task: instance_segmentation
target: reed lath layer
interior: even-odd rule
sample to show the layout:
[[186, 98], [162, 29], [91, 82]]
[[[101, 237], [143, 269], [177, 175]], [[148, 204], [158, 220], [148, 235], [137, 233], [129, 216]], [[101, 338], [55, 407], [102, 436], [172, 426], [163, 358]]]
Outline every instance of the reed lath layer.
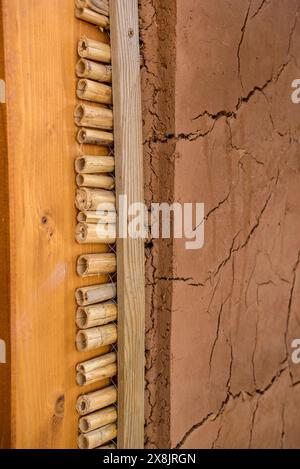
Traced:
[[[77, 186], [75, 200], [78, 212], [75, 236], [77, 242], [83, 245], [99, 244], [99, 254], [83, 252], [76, 262], [76, 269], [79, 279], [90, 278], [91, 285], [85, 286], [78, 285], [75, 294], [77, 309], [75, 316], [77, 331], [75, 340], [78, 351], [95, 351], [95, 358], [76, 364], [76, 381], [83, 391], [77, 398], [76, 409], [80, 417], [78, 427], [78, 445], [80, 449], [113, 448], [117, 447], [117, 388], [115, 382], [117, 371], [117, 317], [118, 313], [115, 277], [117, 264], [114, 244], [116, 240], [116, 213], [113, 141], [112, 73], [109, 34], [109, 0], [75, 0], [75, 15], [79, 20], [88, 22], [106, 32], [107, 43], [86, 37], [82, 37], [77, 44], [78, 58], [75, 73], [78, 78], [76, 94], [77, 100], [74, 111], [74, 122], [78, 129], [77, 133], [78, 153], [75, 160], [76, 182]], [[83, 393], [86, 386], [99, 383], [99, 388], [91, 392]], [[103, 349], [109, 352], [103, 354]]]

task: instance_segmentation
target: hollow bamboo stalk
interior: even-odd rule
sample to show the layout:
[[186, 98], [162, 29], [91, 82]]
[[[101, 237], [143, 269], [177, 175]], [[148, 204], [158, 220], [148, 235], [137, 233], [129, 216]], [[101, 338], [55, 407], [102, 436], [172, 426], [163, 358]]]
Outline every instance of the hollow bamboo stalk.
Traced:
[[109, 64], [111, 63], [111, 50], [110, 45], [84, 37], [78, 41], [78, 53], [80, 57], [89, 59]]
[[110, 406], [104, 409], [97, 412], [84, 416], [79, 419], [79, 429], [82, 433], [86, 433], [97, 429], [109, 424], [117, 422], [117, 410], [115, 406]]
[[76, 343], [78, 351], [87, 351], [94, 350], [102, 346], [115, 344], [117, 341], [117, 326], [114, 324], [109, 324], [107, 325], [78, 331], [76, 338]]
[[75, 292], [75, 296], [78, 306], [86, 306], [113, 299], [116, 295], [117, 292], [116, 287], [116, 283], [106, 283], [108, 284], [103, 284], [84, 287], [77, 288]]
[[116, 211], [115, 206], [116, 202], [116, 198], [114, 192], [105, 190], [97, 189], [81, 188], [77, 189], [76, 196], [76, 206], [79, 210], [83, 211], [88, 210], [93, 210]]
[[109, 7], [108, 3], [104, 0], [76, 0], [76, 6], [79, 8], [88, 8], [97, 12], [105, 16], [109, 16]]
[[95, 411], [99, 410], [108, 406], [116, 403], [117, 399], [117, 389], [113, 386], [109, 386], [109, 387], [80, 396], [77, 400], [76, 406], [77, 412], [81, 415], [85, 415]]
[[115, 158], [108, 156], [101, 156], [85, 155], [87, 156], [78, 157], [75, 161], [75, 170], [80, 174], [90, 174], [109, 173], [114, 171], [115, 167]]
[[79, 373], [85, 373], [83, 374], [89, 373], [103, 367], [105, 367], [108, 365], [116, 363], [117, 359], [117, 355], [116, 352], [111, 352], [84, 362], [79, 363], [76, 367], [76, 371]]
[[80, 244], [115, 244], [116, 240], [116, 224], [92, 224], [78, 223], [76, 228], [75, 237], [76, 241]]
[[86, 8], [76, 8], [75, 10], [75, 14], [77, 18], [85, 21], [98, 26], [101, 28], [108, 28], [109, 26], [109, 18], [93, 10]]
[[76, 182], [79, 187], [102, 188], [100, 189], [110, 190], [114, 189], [115, 185], [115, 181], [113, 177], [107, 175], [91, 174], [78, 174], [76, 178]]
[[100, 211], [84, 211], [78, 213], [77, 220], [80, 222], [91, 224], [99, 223], [104, 224], [110, 223], [115, 224], [116, 222], [116, 212]]
[[81, 58], [78, 62], [76, 66], [76, 73], [79, 78], [86, 78], [98, 81], [104, 83], [112, 83], [112, 68], [110, 65], [106, 65]]
[[94, 81], [87, 79], [79, 79], [77, 86], [77, 94], [78, 98], [84, 100], [91, 101], [103, 104], [112, 104], [112, 89], [110, 86]]
[[86, 373], [80, 373], [82, 372], [77, 373], [76, 379], [77, 383], [79, 386], [83, 386], [96, 383], [97, 382], [116, 376], [117, 372], [117, 365], [118, 364], [114, 363], [90, 372]]
[[112, 144], [114, 140], [114, 137], [112, 132], [105, 131], [87, 128], [82, 128], [78, 131], [77, 135], [77, 139], [78, 143], [83, 144], [101, 145], [107, 146]]
[[117, 305], [112, 301], [108, 301], [106, 302], [78, 308], [76, 314], [76, 323], [79, 329], [85, 329], [93, 327], [107, 324], [116, 320], [118, 312], [117, 309]]
[[112, 130], [113, 126], [113, 114], [111, 110], [103, 106], [96, 107], [85, 104], [80, 104], [76, 106], [74, 114], [74, 119], [77, 126], [84, 126], [106, 130]]
[[81, 434], [78, 439], [78, 445], [80, 449], [93, 449], [100, 445], [104, 444], [112, 440], [117, 437], [117, 427], [115, 423], [103, 427], [89, 433]]
[[116, 272], [117, 263], [116, 259], [116, 255], [113, 253], [103, 253], [99, 254], [85, 254], [80, 256], [77, 261], [77, 272], [79, 276], [83, 277], [100, 274], [112, 274]]

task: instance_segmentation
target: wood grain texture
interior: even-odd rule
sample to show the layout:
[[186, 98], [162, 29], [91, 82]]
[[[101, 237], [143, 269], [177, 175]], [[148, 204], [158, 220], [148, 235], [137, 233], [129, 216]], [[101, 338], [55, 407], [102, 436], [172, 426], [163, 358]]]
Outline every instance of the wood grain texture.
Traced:
[[[140, 78], [139, 34], [138, 23], [138, 0], [110, 0], [111, 36], [113, 79], [114, 125], [116, 169], [116, 185], [117, 195], [127, 195], [129, 204], [137, 202], [144, 202], [143, 189], [142, 129]], [[129, 239], [117, 239], [118, 303], [119, 307], [118, 330], [118, 448], [142, 448], [144, 444], [144, 317], [145, 306], [144, 287], [144, 251], [143, 240]]]
[[[9, 184], [7, 150], [6, 102], [0, 102], [0, 148], [1, 152], [0, 161], [1, 192], [0, 203], [0, 211], [1, 215], [0, 226], [0, 256], [1, 260], [0, 277], [0, 287], [1, 291], [0, 300], [0, 340], [3, 341], [1, 345], [5, 348], [5, 354], [2, 358], [6, 363], [1, 362], [0, 356], [0, 394], [1, 398], [0, 415], [0, 448], [10, 448], [10, 443], [11, 431], [10, 427], [11, 405], [11, 372], [10, 349], [10, 255], [9, 257], [10, 247], [9, 212]], [[3, 29], [2, 2], [0, 2], [0, 79], [6, 81], [3, 39]]]
[[[76, 364], [100, 354], [101, 350], [85, 353], [77, 352], [75, 346], [76, 327], [74, 290], [80, 286], [96, 284], [107, 279], [92, 278], [80, 279], [76, 274], [76, 258], [83, 253], [101, 252], [98, 246], [76, 244], [74, 236], [76, 221], [74, 159], [88, 150], [76, 143], [76, 130], [73, 119], [74, 108], [76, 103], [76, 86], [75, 67], [78, 60], [77, 41], [83, 36], [107, 42], [108, 38], [95, 27], [76, 19], [74, 13], [74, 0], [2, 0], [1, 9], [3, 16], [5, 64], [7, 88], [7, 134], [9, 187], [2, 178], [1, 216], [4, 220], [1, 233], [1, 252], [3, 263], [0, 276], [1, 287], [6, 285], [1, 294], [1, 319], [8, 325], [7, 309], [10, 301], [11, 332], [12, 408], [9, 418], [3, 416], [4, 400], [9, 394], [9, 376], [1, 387], [1, 425], [11, 421], [11, 446], [15, 448], [77, 448], [78, 416], [75, 411], [76, 401], [82, 390], [76, 383]], [[10, 233], [11, 292], [8, 285], [9, 263], [3, 248], [8, 242], [7, 217], [9, 193]], [[6, 172], [5, 140], [1, 121], [1, 175]], [[91, 146], [87, 154], [106, 154], [105, 148]], [[87, 387], [87, 392], [97, 389], [108, 382]], [[1, 104], [1, 120], [4, 114]]]

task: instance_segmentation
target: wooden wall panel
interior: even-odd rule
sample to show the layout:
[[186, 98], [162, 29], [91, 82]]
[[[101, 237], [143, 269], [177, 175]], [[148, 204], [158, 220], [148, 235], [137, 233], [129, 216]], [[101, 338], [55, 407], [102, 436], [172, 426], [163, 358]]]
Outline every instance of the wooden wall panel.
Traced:
[[[101, 40], [101, 33], [94, 27], [75, 19], [74, 12], [74, 0], [3, 0], [1, 6], [4, 22], [4, 40], [7, 89], [7, 111], [11, 245], [10, 250], [11, 272], [11, 302], [12, 382], [11, 387], [12, 407], [11, 416], [12, 446], [18, 448], [76, 448], [78, 418], [75, 411], [76, 398], [82, 392], [75, 382], [75, 364], [100, 353], [78, 353], [75, 349], [75, 310], [74, 291], [78, 286], [92, 283], [90, 279], [82, 280], [76, 276], [75, 263], [77, 255], [86, 252], [97, 252], [97, 246], [80, 246], [75, 243], [74, 234], [76, 215], [74, 203], [75, 185], [74, 160], [80, 150], [75, 142], [76, 129], [73, 120], [76, 81], [74, 72], [77, 59], [76, 48], [77, 40], [84, 34]], [[1, 287], [6, 281], [7, 271], [1, 274]], [[7, 240], [7, 222], [2, 235]], [[93, 149], [89, 152], [99, 153], [99, 149]], [[89, 386], [88, 391], [99, 387]], [[9, 387], [9, 378], [4, 385]], [[2, 295], [2, 301], [9, 303]], [[3, 188], [8, 194], [8, 186]], [[6, 411], [10, 413], [8, 405]]]

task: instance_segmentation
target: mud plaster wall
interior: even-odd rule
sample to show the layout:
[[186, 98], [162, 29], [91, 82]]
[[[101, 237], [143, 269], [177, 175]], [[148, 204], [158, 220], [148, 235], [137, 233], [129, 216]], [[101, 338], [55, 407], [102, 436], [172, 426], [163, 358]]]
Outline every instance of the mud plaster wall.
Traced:
[[300, 161], [299, 150], [300, 128], [300, 106], [291, 102], [291, 82], [300, 76], [300, 0], [140, 0], [144, 133], [145, 189], [147, 202], [156, 201], [205, 202], [205, 247], [198, 251], [186, 251], [182, 240], [148, 240], [146, 246], [147, 329], [146, 334], [146, 447], [215, 448], [300, 447], [300, 366], [291, 362], [291, 341], [300, 337]]

